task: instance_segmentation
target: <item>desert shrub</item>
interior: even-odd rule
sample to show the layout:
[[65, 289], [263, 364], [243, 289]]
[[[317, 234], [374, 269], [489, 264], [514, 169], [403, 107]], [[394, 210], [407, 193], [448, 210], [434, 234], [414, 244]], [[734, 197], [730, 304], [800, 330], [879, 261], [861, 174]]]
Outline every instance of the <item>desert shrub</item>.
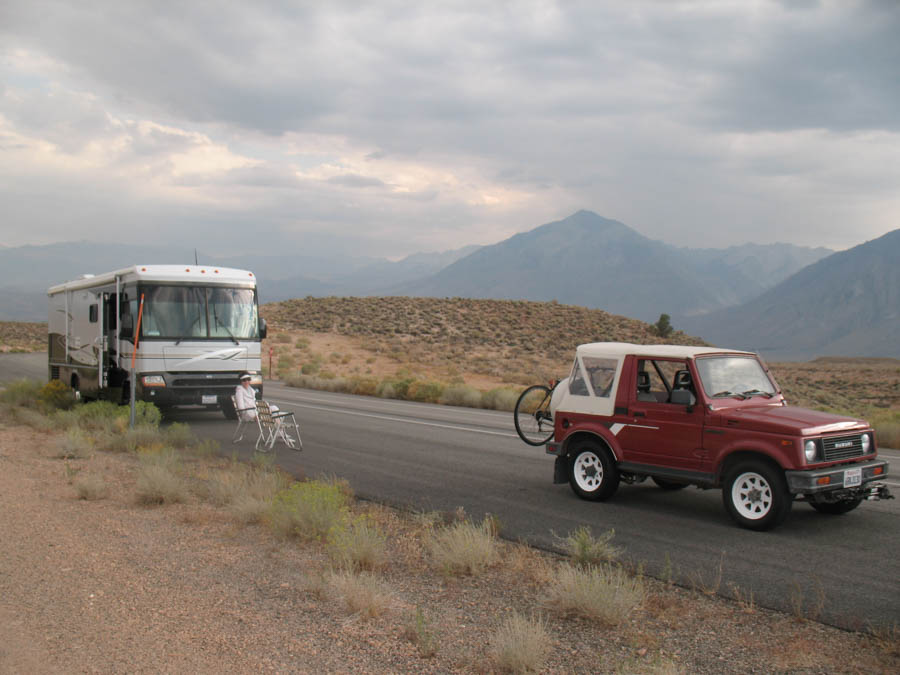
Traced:
[[326, 540], [334, 529], [342, 527], [347, 517], [349, 500], [338, 485], [318, 481], [308, 481], [294, 484], [278, 493], [275, 497], [266, 519], [273, 532], [284, 537], [297, 537], [303, 539], [317, 539]]
[[546, 600], [547, 605], [562, 615], [577, 616], [594, 620], [604, 625], [612, 627], [622, 622], [632, 610], [642, 604], [645, 596], [644, 584], [639, 577], [630, 577], [622, 568], [609, 565], [581, 567], [562, 566], [554, 581], [548, 590]]
[[305, 363], [301, 366], [301, 373], [305, 375], [313, 375], [319, 372], [320, 368], [320, 364], [314, 361]]
[[435, 655], [437, 651], [437, 642], [435, 634], [430, 625], [430, 621], [423, 611], [421, 607], [417, 605], [414, 613], [410, 615], [404, 626], [403, 633], [404, 637], [417, 646], [420, 657], [429, 658]]
[[115, 420], [124, 420], [127, 426], [129, 415], [129, 409], [125, 406], [120, 406], [108, 401], [92, 401], [79, 406], [73, 411], [77, 416], [77, 424], [86, 430], [110, 430]]
[[329, 537], [329, 554], [334, 562], [342, 568], [352, 570], [375, 570], [380, 568], [386, 560], [386, 538], [375, 525], [368, 522], [362, 518], [357, 518], [345, 527], [334, 529]]
[[413, 401], [437, 403], [445, 387], [441, 383], [430, 381], [416, 381], [409, 385], [405, 398]]
[[103, 478], [94, 474], [81, 475], [75, 479], [74, 486], [78, 498], [82, 500], [92, 501], [106, 498], [109, 493], [109, 488]]
[[174, 450], [166, 448], [159, 451], [142, 453], [140, 457], [140, 466], [137, 473], [136, 490], [136, 497], [139, 504], [166, 504], [177, 503], [185, 501], [188, 495], [188, 487], [186, 482], [180, 474], [180, 461]]
[[166, 446], [165, 434], [157, 428], [148, 426], [137, 426], [132, 429], [126, 427], [124, 431], [120, 433], [105, 434], [100, 437], [99, 441], [101, 449], [110, 452], [133, 452], [153, 450], [158, 450]]
[[328, 582], [329, 586], [334, 594], [342, 600], [350, 613], [363, 618], [372, 618], [381, 615], [390, 607], [391, 601], [390, 593], [379, 579], [368, 572], [356, 573], [346, 570], [331, 573]]
[[322, 370], [318, 373], [320, 378], [326, 380], [332, 380], [336, 378], [336, 374], [332, 371], [328, 370]]
[[477, 525], [468, 521], [456, 523], [435, 533], [429, 545], [433, 561], [445, 574], [472, 575], [479, 573], [496, 562], [498, 558], [497, 543], [493, 534], [491, 525], [486, 521]]
[[296, 360], [291, 354], [285, 354], [278, 357], [277, 366], [278, 370], [289, 370], [293, 368], [296, 364]]
[[[144, 401], [135, 401], [135, 425], [139, 426], [158, 427], [162, 417], [160, 410], [152, 403]], [[127, 420], [130, 416], [130, 407], [127, 405], [123, 406], [118, 406], [122, 415], [123, 413]]]
[[68, 430], [65, 435], [55, 440], [56, 449], [54, 456], [61, 459], [84, 459], [90, 456], [94, 444], [91, 438], [83, 431], [77, 427]]
[[37, 405], [42, 385], [38, 381], [27, 379], [21, 379], [8, 383], [0, 393], [0, 402], [9, 406], [34, 407]]
[[76, 402], [72, 389], [59, 380], [50, 380], [40, 388], [38, 395], [38, 402], [44, 410], [50, 411], [59, 410], [67, 410], [72, 408]]
[[290, 482], [290, 478], [280, 471], [263, 466], [253, 466], [235, 462], [227, 469], [214, 472], [207, 485], [207, 496], [214, 504], [227, 507], [239, 522], [250, 523], [260, 522], [272, 506], [275, 495], [286, 488]]
[[278, 333], [271, 337], [273, 342], [278, 343], [290, 343], [291, 341], [290, 335], [286, 333]]
[[563, 541], [567, 553], [575, 564], [581, 566], [588, 566], [615, 560], [622, 552], [620, 548], [612, 545], [611, 541], [616, 533], [612, 528], [598, 537], [593, 536], [590, 528], [586, 526], [581, 526], [567, 536]]
[[382, 398], [393, 399], [399, 398], [392, 382], [386, 380], [379, 383], [376, 389], [376, 395]]
[[184, 423], [173, 423], [164, 430], [164, 436], [168, 444], [175, 448], [182, 449], [192, 447], [198, 443], [198, 439], [193, 433], [188, 425]]
[[551, 639], [544, 619], [524, 616], [515, 611], [507, 616], [491, 636], [489, 652], [491, 659], [501, 671], [517, 673], [537, 672], [542, 669], [549, 653], [551, 645]]
[[6, 409], [6, 414], [14, 423], [24, 425], [40, 431], [54, 431], [56, 428], [51, 419], [39, 411], [30, 407], [20, 407], [16, 406]]
[[295, 345], [297, 349], [305, 350], [310, 346], [310, 342], [307, 338], [301, 337], [296, 340]]
[[890, 411], [879, 411], [870, 416], [869, 421], [875, 430], [878, 446], [887, 448], [900, 449], [900, 411], [896, 410]]
[[481, 392], [471, 387], [464, 385], [455, 385], [446, 388], [441, 395], [438, 402], [445, 405], [468, 407], [476, 408], [481, 407], [482, 400], [482, 396]]
[[482, 407], [488, 409], [507, 411], [513, 411], [520, 392], [502, 387], [493, 389], [483, 393], [482, 398]]
[[377, 391], [379, 383], [375, 378], [364, 378], [356, 377], [349, 380], [350, 393], [358, 395], [373, 396], [377, 395]]

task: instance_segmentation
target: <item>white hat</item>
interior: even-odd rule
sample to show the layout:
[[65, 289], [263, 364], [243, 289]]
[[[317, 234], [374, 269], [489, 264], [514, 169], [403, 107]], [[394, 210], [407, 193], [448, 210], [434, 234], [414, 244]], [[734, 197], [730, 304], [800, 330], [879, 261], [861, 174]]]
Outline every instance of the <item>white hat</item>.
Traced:
[[248, 381], [252, 379], [251, 375], [249, 373], [245, 373], [240, 376], [239, 380], [243, 382], [244, 381]]

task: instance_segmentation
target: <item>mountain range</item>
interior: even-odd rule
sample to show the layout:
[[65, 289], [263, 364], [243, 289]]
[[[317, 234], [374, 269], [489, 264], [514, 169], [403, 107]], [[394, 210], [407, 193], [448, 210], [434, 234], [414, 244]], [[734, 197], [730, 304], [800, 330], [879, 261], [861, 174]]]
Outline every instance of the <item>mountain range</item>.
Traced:
[[[900, 281], [891, 261], [899, 258], [898, 231], [844, 252], [782, 244], [747, 244], [721, 249], [695, 249], [673, 246], [644, 236], [620, 222], [581, 210], [571, 216], [516, 235], [494, 245], [412, 255], [398, 261], [365, 257], [331, 259], [298, 255], [251, 255], [216, 257], [199, 254], [201, 264], [253, 269], [259, 281], [261, 303], [312, 295], [396, 295], [551, 300], [603, 310], [652, 322], [667, 312], [676, 327], [724, 346], [756, 348], [772, 358], [809, 358], [821, 354], [900, 356], [894, 339], [899, 308]], [[0, 292], [0, 319], [39, 320], [45, 319], [45, 288], [87, 272], [98, 273], [145, 262], [193, 262], [194, 251], [83, 242], [0, 249], [0, 268], [6, 271]]]

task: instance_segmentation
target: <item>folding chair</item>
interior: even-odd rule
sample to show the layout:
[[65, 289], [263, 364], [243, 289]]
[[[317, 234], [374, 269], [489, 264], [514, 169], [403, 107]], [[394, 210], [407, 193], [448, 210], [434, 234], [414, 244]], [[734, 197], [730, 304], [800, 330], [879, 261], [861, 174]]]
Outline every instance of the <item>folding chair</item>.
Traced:
[[254, 411], [256, 410], [255, 406], [248, 408], [237, 408], [236, 396], [232, 395], [231, 397], [232, 405], [237, 415], [238, 420], [238, 424], [233, 435], [232, 442], [233, 444], [237, 443], [243, 439], [244, 427], [254, 421], [254, 417], [243, 414], [249, 411]]
[[[280, 439], [291, 449], [302, 450], [302, 442], [300, 438], [300, 428], [292, 411], [273, 410], [266, 400], [256, 400], [257, 420], [260, 433], [255, 447], [258, 451], [261, 442], [266, 450], [274, 450], [275, 441]], [[292, 429], [296, 437], [289, 435]]]

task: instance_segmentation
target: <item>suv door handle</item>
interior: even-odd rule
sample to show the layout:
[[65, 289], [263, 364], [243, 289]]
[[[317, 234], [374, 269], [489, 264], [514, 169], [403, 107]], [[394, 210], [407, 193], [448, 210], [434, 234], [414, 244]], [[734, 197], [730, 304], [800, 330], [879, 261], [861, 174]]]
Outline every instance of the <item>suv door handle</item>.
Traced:
[[637, 410], [633, 410], [631, 414], [635, 417], [645, 417], [646, 413], [643, 411]]

